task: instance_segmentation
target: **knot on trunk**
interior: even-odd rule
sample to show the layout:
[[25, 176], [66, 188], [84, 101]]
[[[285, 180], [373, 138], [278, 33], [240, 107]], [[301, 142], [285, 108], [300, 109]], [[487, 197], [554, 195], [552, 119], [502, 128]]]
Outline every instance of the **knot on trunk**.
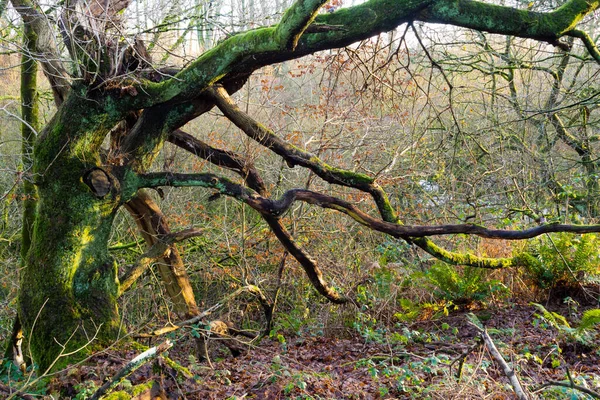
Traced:
[[112, 180], [110, 176], [107, 172], [100, 168], [95, 167], [85, 173], [83, 177], [83, 181], [92, 191], [97, 198], [102, 198], [108, 194], [113, 186]]

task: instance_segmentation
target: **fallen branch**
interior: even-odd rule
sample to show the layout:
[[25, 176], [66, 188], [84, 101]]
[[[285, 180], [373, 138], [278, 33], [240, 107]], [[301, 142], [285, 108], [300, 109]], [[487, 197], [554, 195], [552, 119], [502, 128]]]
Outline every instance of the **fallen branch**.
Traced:
[[169, 333], [187, 326], [191, 326], [196, 324], [201, 321], [208, 316], [214, 311], [221, 307], [223, 303], [217, 303], [208, 309], [194, 317], [190, 319], [183, 321], [177, 323], [170, 326], [164, 327], [150, 332], [152, 333], [135, 335], [136, 338], [150, 338], [163, 335]]
[[508, 377], [518, 399], [521, 400], [528, 400], [528, 396], [523, 389], [514, 371], [506, 362], [496, 347], [493, 341], [487, 332], [487, 328], [482, 330], [479, 327], [480, 331], [480, 336], [483, 340], [486, 346], [490, 352], [492, 356], [501, 367], [506, 376]]
[[142, 353], [133, 359], [122, 368], [114, 377], [99, 388], [92, 396], [89, 400], [98, 400], [117, 386], [124, 378], [128, 376], [144, 364], [154, 359], [164, 352], [172, 347], [172, 343], [167, 339], [165, 342]]
[[134, 265], [119, 278], [120, 283], [118, 296], [120, 296], [132, 286], [137, 280], [150, 266], [156, 260], [165, 256], [171, 250], [171, 245], [189, 238], [201, 235], [204, 231], [193, 229], [186, 229], [181, 231], [171, 233], [158, 237], [158, 241], [143, 254], [139, 258]]

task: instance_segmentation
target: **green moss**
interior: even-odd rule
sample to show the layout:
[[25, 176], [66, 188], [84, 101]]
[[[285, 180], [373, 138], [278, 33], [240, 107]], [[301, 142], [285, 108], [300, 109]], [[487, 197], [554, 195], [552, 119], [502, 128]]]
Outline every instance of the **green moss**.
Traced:
[[[117, 391], [119, 392], [114, 392], [102, 398], [105, 400], [128, 400], [132, 398], [132, 396], [136, 396], [134, 394], [130, 394], [125, 391]], [[148, 389], [146, 387], [145, 390], [142, 390], [138, 392], [138, 394], [143, 392]], [[138, 385], [141, 386], [146, 386], [146, 384], [142, 384], [144, 385]]]
[[204, 53], [172, 79], [158, 83], [152, 82], [147, 82], [137, 91], [146, 95], [123, 99], [120, 107], [126, 110], [144, 108], [150, 105], [162, 103], [170, 100], [177, 96], [185, 98], [195, 97], [198, 92], [217, 81], [237, 67], [239, 62], [245, 57], [252, 54], [270, 53], [279, 51], [279, 46], [273, 38], [275, 27], [264, 27], [237, 34], [226, 39], [210, 50]]
[[121, 188], [121, 202], [126, 202], [133, 198], [137, 192], [140, 186], [140, 182], [137, 174], [130, 168], [125, 168], [120, 178]]
[[136, 396], [146, 391], [151, 389], [154, 384], [154, 381], [148, 381], [148, 382], [138, 385], [134, 386], [131, 391], [131, 396]]
[[537, 269], [541, 268], [541, 264], [540, 260], [531, 254], [527, 252], [523, 252], [513, 257], [514, 265], [520, 267], [524, 267], [528, 269]]
[[192, 103], [185, 103], [174, 106], [170, 105], [153, 107], [149, 112], [144, 113], [141, 126], [128, 135], [123, 146], [123, 151], [132, 155], [132, 167], [137, 171], [142, 171], [146, 170], [150, 167], [162, 148], [167, 137], [170, 132], [179, 127], [189, 120], [189, 116], [193, 114], [194, 106]]
[[[55, 369], [84, 357], [96, 349], [114, 342], [119, 333], [119, 321], [116, 304], [116, 296], [118, 289], [116, 267], [107, 250], [108, 239], [119, 200], [118, 196], [109, 195], [99, 200], [80, 179], [90, 166], [74, 154], [75, 150], [64, 142], [60, 153], [52, 157], [46, 146], [53, 147], [55, 140], [59, 142], [63, 127], [60, 123], [55, 123], [47, 137], [40, 144], [34, 160], [37, 170], [45, 173], [38, 186], [38, 201], [32, 235], [32, 241], [26, 265], [21, 275], [21, 290], [19, 302], [19, 313], [27, 335], [31, 340], [31, 351], [42, 371], [54, 364]], [[61, 356], [81, 348], [79, 352], [66, 357]], [[95, 339], [91, 344], [87, 341], [95, 335]]]
[[150, 381], [137, 385], [131, 387], [124, 390], [119, 391], [111, 393], [102, 398], [105, 400], [128, 400], [134, 397], [139, 396], [147, 392], [151, 391], [153, 387], [158, 384], [154, 380], [150, 380]]
[[542, 17], [541, 24], [548, 26], [548, 29], [556, 32], [557, 36], [561, 36], [568, 31], [572, 30], [586, 15], [599, 7], [600, 3], [599, 1], [582, 0], [570, 0], [565, 3], [555, 11]]
[[434, 22], [446, 23], [494, 33], [509, 34], [546, 40], [555, 39], [572, 29], [581, 21], [584, 16], [598, 7], [600, 2], [583, 0], [570, 0], [553, 12], [542, 13], [468, 0], [459, 0], [455, 1], [436, 1], [423, 14], [423, 20]]
[[[36, 136], [39, 129], [39, 108], [37, 90], [37, 61], [30, 56], [31, 52], [23, 52], [22, 56], [21, 71], [21, 84], [20, 88], [21, 100], [21, 114], [23, 121], [21, 125], [22, 143], [22, 171], [30, 171], [32, 167], [33, 148]], [[22, 260], [25, 259], [31, 243], [32, 230], [35, 216], [35, 208], [37, 195], [35, 187], [30, 179], [24, 179], [22, 188], [24, 200], [23, 205], [23, 217], [21, 251]], [[33, 52], [36, 47], [37, 36], [30, 24], [25, 24], [23, 28], [24, 30], [24, 46]]]
[[453, 265], [462, 265], [490, 269], [499, 269], [508, 268], [514, 266], [514, 259], [510, 258], [493, 258], [481, 257], [466, 253], [451, 252], [440, 247], [427, 238], [419, 238], [412, 241], [424, 250], [438, 259]]

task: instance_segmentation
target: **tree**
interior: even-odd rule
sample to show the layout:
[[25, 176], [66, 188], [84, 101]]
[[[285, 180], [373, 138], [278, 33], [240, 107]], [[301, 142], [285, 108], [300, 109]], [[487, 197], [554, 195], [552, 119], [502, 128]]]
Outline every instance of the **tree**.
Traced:
[[[584, 49], [577, 49], [572, 37], [567, 40], [572, 49], [568, 52], [558, 48], [551, 52], [544, 51], [541, 42], [532, 43], [512, 37], [494, 38], [480, 32], [473, 35], [464, 54], [456, 55], [447, 53], [447, 46], [437, 45], [440, 51], [432, 51], [440, 64], [459, 81], [464, 74], [470, 74], [478, 77], [475, 85], [480, 91], [489, 90], [490, 94], [484, 103], [471, 102], [478, 107], [477, 114], [484, 114], [491, 132], [500, 138], [490, 149], [481, 150], [489, 155], [498, 146], [504, 146], [504, 152], [516, 151], [513, 157], [522, 157], [523, 166], [538, 176], [534, 180], [540, 187], [519, 200], [513, 209], [517, 213], [525, 213], [535, 220], [541, 218], [540, 209], [553, 210], [548, 217], [563, 218], [571, 213], [586, 218], [597, 216], [597, 169], [594, 144], [595, 137], [592, 133], [595, 123], [594, 112], [596, 104], [585, 99], [590, 93], [587, 75], [595, 71]], [[499, 191], [509, 191], [513, 185], [519, 190], [518, 168], [506, 184], [498, 183]], [[492, 165], [497, 165], [502, 159], [496, 159]], [[572, 178], [564, 180], [565, 172]], [[541, 110], [537, 114], [526, 110]], [[521, 189], [528, 183], [520, 182]]]
[[[178, 253], [171, 245], [179, 240], [199, 233], [195, 231], [171, 233], [163, 215], [144, 189], [164, 186], [213, 188], [218, 195], [232, 196], [257, 211], [290, 254], [297, 259], [318, 291], [334, 303], [349, 300], [328, 286], [316, 262], [294, 240], [279, 218], [295, 202], [300, 201], [342, 212], [367, 227], [404, 240], [448, 262], [491, 268], [517, 266], [519, 259], [492, 259], [449, 252], [426, 237], [437, 235], [463, 233], [495, 238], [520, 239], [555, 231], [597, 232], [598, 226], [544, 225], [522, 231], [494, 230], [475, 225], [403, 226], [384, 191], [372, 176], [330, 166], [317, 157], [287, 142], [239, 108], [230, 96], [241, 89], [253, 72], [264, 66], [309, 55], [322, 50], [342, 47], [416, 21], [446, 24], [547, 42], [565, 49], [570, 45], [564, 38], [573, 37], [583, 41], [592, 57], [600, 63], [600, 56], [591, 38], [576, 25], [599, 7], [600, 1], [570, 0], [552, 11], [538, 12], [468, 0], [374, 1], [320, 15], [324, 0], [297, 0], [283, 15], [276, 25], [252, 29], [228, 36], [182, 69], [154, 68], [145, 44], [139, 38], [122, 36], [123, 21], [118, 17], [130, 3], [126, 1], [61, 3], [45, 11], [29, 0], [11, 0], [12, 5], [22, 18], [26, 41], [24, 57], [39, 61], [51, 85], [57, 111], [36, 137], [28, 179], [35, 185], [35, 210], [26, 214], [24, 229], [24, 258], [19, 297], [19, 320], [31, 345], [31, 353], [43, 371], [85, 356], [95, 349], [111, 343], [123, 333], [117, 306], [118, 297], [154, 258], [166, 259], [161, 273], [179, 312], [195, 315], [198, 310]], [[181, 129], [188, 122], [216, 107], [251, 139], [283, 158], [289, 167], [306, 167], [325, 181], [364, 192], [372, 197], [379, 214], [376, 218], [343, 199], [305, 189], [288, 190], [280, 199], [271, 199], [262, 178], [249, 161], [231, 151], [214, 148]], [[126, 207], [134, 217], [150, 248], [143, 259], [126, 275], [118, 278], [116, 266], [107, 249], [114, 218], [120, 207]], [[166, 140], [241, 177], [244, 183], [207, 173], [148, 172]], [[25, 124], [35, 129], [34, 121], [24, 114]], [[24, 82], [25, 90], [33, 90], [35, 82]], [[102, 147], [109, 136], [109, 148]]]

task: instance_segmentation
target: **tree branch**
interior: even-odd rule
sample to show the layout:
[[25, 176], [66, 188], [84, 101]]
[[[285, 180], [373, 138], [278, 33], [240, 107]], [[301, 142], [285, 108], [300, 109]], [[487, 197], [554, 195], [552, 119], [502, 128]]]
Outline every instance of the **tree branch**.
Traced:
[[241, 156], [233, 152], [216, 148], [211, 146], [180, 129], [170, 133], [168, 137], [168, 141], [187, 151], [220, 167], [234, 171], [243, 178], [249, 187], [261, 194], [266, 193], [266, 187], [264, 182], [251, 162], [242, 158]]
[[[157, 268], [164, 284], [166, 291], [171, 299], [175, 310], [178, 314], [190, 316], [195, 315], [199, 312], [194, 295], [185, 266], [176, 245], [172, 243], [160, 258], [165, 262], [158, 263]], [[139, 190], [134, 197], [125, 204], [127, 210], [134, 219], [137, 226], [149, 249], [160, 242], [160, 238], [169, 237], [171, 232], [164, 215], [159, 207], [146, 191]], [[121, 291], [125, 290], [121, 286]]]
[[[416, 20], [426, 22], [443, 23], [501, 34], [520, 36], [554, 43], [567, 32], [572, 31], [582, 18], [598, 8], [600, 1], [571, 0], [552, 12], [542, 13], [468, 0], [447, 1], [443, 0], [431, 0], [399, 1], [392, 5], [386, 0], [372, 0], [357, 6], [342, 9], [330, 14], [321, 14], [314, 19], [314, 23], [336, 26], [344, 29], [320, 33], [303, 32], [305, 22], [309, 22], [313, 12], [322, 3], [318, 0], [297, 3], [297, 10], [291, 11], [279, 25], [252, 30], [232, 36], [201, 56], [172, 78], [160, 83], [149, 82], [135, 83], [137, 95], [121, 99], [124, 108], [137, 109], [177, 99], [181, 101], [195, 97], [198, 93], [225, 76], [241, 72], [247, 73], [266, 65], [297, 58], [321, 50], [342, 47], [393, 29], [402, 24]], [[301, 35], [293, 50], [287, 49], [278, 38], [289, 37], [292, 41]]]
[[153, 331], [147, 334], [141, 334], [136, 336], [144, 338], [160, 336], [177, 330], [187, 326], [191, 326], [197, 324], [218, 309], [222, 307], [223, 303], [217, 303], [208, 309], [189, 319], [182, 321], [176, 323]]
[[278, 217], [287, 211], [294, 202], [299, 201], [342, 212], [361, 224], [370, 228], [398, 238], [409, 237], [422, 237], [455, 234], [469, 234], [491, 239], [518, 240], [533, 238], [546, 233], [565, 232], [582, 234], [600, 232], [600, 225], [585, 225], [547, 224], [524, 230], [511, 230], [489, 229], [478, 225], [468, 224], [421, 226], [400, 225], [375, 218], [365, 213], [349, 202], [327, 195], [304, 189], [293, 189], [284, 193], [280, 199], [274, 200], [263, 197], [252, 190], [225, 178], [219, 177], [213, 174], [185, 174], [163, 173], [138, 174], [138, 180], [139, 187], [157, 187], [162, 186], [185, 187], [201, 187], [218, 189], [220, 193], [233, 197], [249, 205], [254, 209], [262, 214]]
[[588, 161], [590, 157], [590, 149], [583, 142], [579, 140], [571, 134], [569, 132], [564, 125], [564, 124], [558, 114], [559, 113], [552, 113], [550, 117], [552, 123], [561, 140], [574, 150], [584, 161], [587, 157]]
[[[132, 165], [134, 169], [139, 170], [147, 169], [155, 158], [167, 138], [176, 130], [195, 118], [211, 110], [215, 105], [213, 99], [204, 93], [200, 93], [191, 100], [180, 104], [161, 104], [144, 110], [136, 123], [128, 134], [123, 139], [116, 158], [124, 158], [123, 162]], [[250, 74], [248, 73], [221, 80], [223, 86], [231, 93], [236, 92], [244, 86]]]
[[337, 304], [342, 304], [347, 303], [350, 299], [339, 294], [335, 289], [330, 287], [325, 281], [322, 273], [316, 261], [297, 244], [278, 218], [261, 213], [263, 217], [268, 224], [275, 235], [287, 251], [300, 263], [311, 283], [319, 293], [330, 301]]
[[191, 326], [199, 323], [206, 317], [210, 315], [215, 311], [220, 308], [226, 303], [237, 296], [245, 292], [250, 293], [258, 297], [259, 301], [262, 305], [266, 300], [261, 290], [256, 285], [247, 285], [237, 289], [237, 290], [223, 298], [220, 302], [215, 304], [208, 309], [190, 319], [183, 321], [158, 329], [146, 334], [137, 335], [137, 337], [153, 337], [163, 335], [175, 331], [184, 327]]
[[417, 19], [428, 22], [449, 24], [497, 34], [505, 34], [534, 39], [555, 43], [558, 38], [573, 30], [578, 23], [588, 14], [596, 10], [600, 5], [600, 1], [576, 0], [569, 0], [554, 11], [543, 13], [484, 3], [480, 1], [466, 0], [458, 0], [456, 1], [434, 1], [431, 6], [426, 8]]
[[150, 266], [156, 259], [164, 257], [170, 249], [173, 244], [189, 238], [198, 236], [202, 234], [202, 230], [189, 229], [188, 229], [168, 234], [158, 238], [155, 244], [150, 247], [144, 254], [140, 256], [136, 262], [123, 276], [119, 278], [120, 283], [118, 296], [120, 296], [132, 286], [137, 280]]
[[496, 361], [501, 367], [503, 371], [509, 380], [514, 390], [516, 395], [519, 400], [528, 400], [529, 396], [525, 392], [522, 387], [518, 378], [513, 368], [510, 367], [504, 359], [501, 354], [496, 347], [493, 341], [489, 335], [486, 329], [481, 329], [477, 327], [480, 332], [480, 336], [493, 357]]
[[373, 178], [367, 175], [330, 166], [314, 155], [299, 148], [278, 137], [275, 133], [246, 114], [233, 101], [224, 88], [215, 85], [206, 91], [213, 97], [216, 104], [223, 114], [247, 135], [255, 141], [271, 150], [283, 158], [291, 168], [298, 165], [308, 168], [318, 176], [327, 182], [357, 189], [371, 194], [381, 213], [386, 220], [393, 221], [397, 220], [386, 194]]
[[296, 0], [290, 8], [286, 11], [277, 27], [275, 31], [275, 38], [283, 45], [285, 49], [291, 50], [295, 49], [301, 36], [317, 15], [319, 10], [328, 0]]
[[[262, 180], [252, 165], [247, 163], [238, 155], [232, 152], [216, 149], [178, 129], [169, 136], [170, 141], [208, 161], [218, 166], [232, 170], [242, 177], [250, 187], [261, 195], [266, 197], [266, 189]], [[336, 290], [328, 286], [316, 261], [297, 244], [279, 219], [269, 215], [262, 214], [262, 216], [285, 249], [300, 263], [311, 283], [319, 293], [332, 302], [341, 304], [347, 302], [349, 299], [338, 294]]]
[[[226, 117], [242, 130], [245, 134], [282, 157], [287, 162], [289, 166], [300, 165], [307, 168], [327, 182], [357, 189], [370, 194], [376, 204], [382, 219], [387, 222], [401, 224], [384, 190], [370, 176], [330, 166], [314, 155], [286, 142], [266, 127], [253, 119], [239, 108], [222, 88], [215, 86], [206, 91], [214, 98], [217, 105]], [[511, 263], [510, 259], [496, 259], [466, 254], [451, 252], [440, 247], [427, 238], [417, 238], [401, 237], [406, 241], [414, 244], [433, 256], [448, 263], [474, 266], [494, 269], [508, 267]]]
[[566, 32], [566, 35], [578, 38], [583, 42], [590, 55], [596, 60], [596, 62], [600, 63], [600, 52], [598, 48], [590, 36], [585, 32], [581, 30], [577, 29], [573, 29], [573, 30]]

